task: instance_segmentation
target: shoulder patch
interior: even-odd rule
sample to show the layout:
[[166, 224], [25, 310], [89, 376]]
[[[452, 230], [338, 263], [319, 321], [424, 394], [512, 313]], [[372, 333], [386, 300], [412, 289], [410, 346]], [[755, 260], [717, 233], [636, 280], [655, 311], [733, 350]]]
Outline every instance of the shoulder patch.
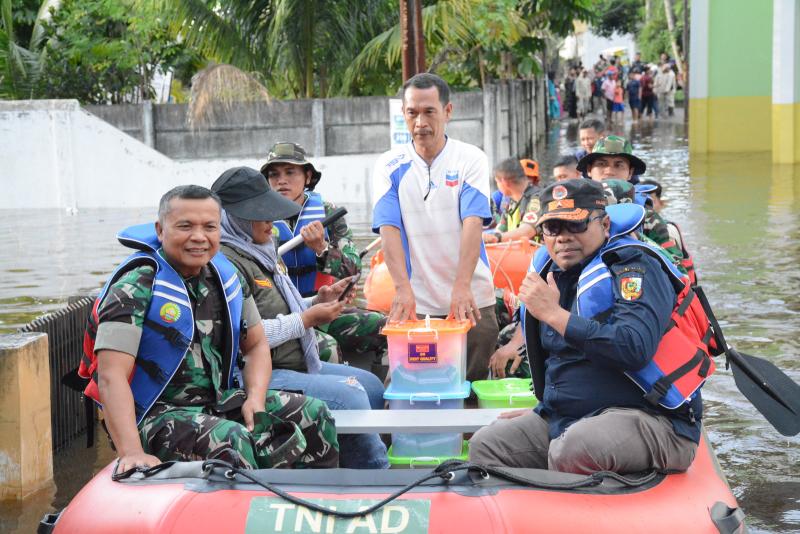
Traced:
[[256, 285], [260, 287], [268, 288], [272, 288], [273, 286], [269, 279], [262, 279], [254, 278], [253, 280]]
[[620, 279], [620, 293], [623, 299], [629, 301], [633, 301], [637, 300], [642, 296], [643, 288], [643, 278], [642, 274], [634, 271], [631, 271], [624, 274]]
[[536, 211], [528, 211], [524, 216], [522, 220], [522, 222], [527, 223], [533, 225], [535, 225], [538, 220], [538, 215]]

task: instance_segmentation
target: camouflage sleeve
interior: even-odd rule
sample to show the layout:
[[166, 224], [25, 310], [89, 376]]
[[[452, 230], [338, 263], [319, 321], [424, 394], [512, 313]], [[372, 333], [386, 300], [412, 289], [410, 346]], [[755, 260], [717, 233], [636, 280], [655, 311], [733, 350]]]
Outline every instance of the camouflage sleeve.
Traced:
[[524, 212], [522, 216], [521, 223], [525, 223], [530, 225], [535, 226], [538, 219], [538, 215], [540, 208], [540, 201], [536, 198], [531, 198], [527, 204]]
[[681, 261], [684, 257], [681, 249], [671, 237], [667, 226], [663, 218], [654, 211], [649, 211], [643, 224], [644, 234], [669, 254], [673, 262], [683, 274], [687, 274], [685, 268], [681, 265]]
[[[339, 279], [354, 275], [360, 272], [362, 267], [358, 252], [353, 242], [353, 234], [346, 222], [344, 216], [327, 228], [330, 240], [330, 246], [326, 254], [321, 258], [317, 258], [317, 267], [319, 272], [330, 275]], [[336, 209], [335, 204], [324, 202], [326, 216]]]
[[500, 232], [507, 232], [508, 230], [507, 212], [505, 211], [499, 214], [496, 230]]
[[95, 351], [103, 349], [115, 350], [133, 355], [137, 355], [139, 343], [142, 333], [142, 326], [152, 298], [152, 288], [156, 271], [151, 265], [137, 267], [122, 275], [117, 282], [111, 285], [106, 296], [98, 310], [98, 320], [99, 324], [95, 344]]

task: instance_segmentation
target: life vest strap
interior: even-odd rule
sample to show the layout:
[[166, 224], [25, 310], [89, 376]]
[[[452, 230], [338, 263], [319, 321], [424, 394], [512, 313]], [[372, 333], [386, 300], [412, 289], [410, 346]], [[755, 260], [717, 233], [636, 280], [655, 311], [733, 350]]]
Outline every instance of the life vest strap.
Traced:
[[156, 382], [165, 382], [169, 378], [160, 366], [157, 365], [154, 361], [142, 358], [136, 358], [136, 367], [141, 369]]
[[157, 322], [145, 317], [144, 324], [160, 334], [172, 344], [178, 347], [186, 347], [192, 342], [178, 330], [172, 327], [167, 327]]
[[687, 292], [685, 297], [676, 311], [677, 315], [683, 317], [689, 307], [694, 299], [695, 293], [691, 290]]
[[659, 378], [653, 385], [651, 391], [644, 395], [646, 400], [657, 407], [661, 398], [665, 396], [674, 382], [691, 371], [696, 366], [703, 363], [703, 359], [708, 357], [702, 349], [698, 349], [696, 353], [686, 362], [672, 372]]

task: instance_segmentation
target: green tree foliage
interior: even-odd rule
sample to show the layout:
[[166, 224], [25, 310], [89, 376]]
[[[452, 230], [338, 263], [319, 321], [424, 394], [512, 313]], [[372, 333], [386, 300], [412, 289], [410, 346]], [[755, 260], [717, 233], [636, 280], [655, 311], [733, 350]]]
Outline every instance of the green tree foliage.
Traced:
[[[139, 4], [152, 7], [167, 16], [173, 32], [209, 59], [219, 63], [228, 63], [263, 80], [272, 95], [279, 97], [307, 97], [330, 96], [340, 93], [342, 76], [351, 60], [371, 37], [388, 26], [396, 8], [396, 0], [366, 0], [356, 3], [321, 0], [139, 0]], [[369, 83], [381, 85], [383, 73], [370, 73], [366, 78]]]
[[46, 54], [42, 78], [38, 93], [46, 98], [75, 98], [85, 103], [118, 103], [142, 98], [147, 99], [153, 97], [151, 84], [157, 68], [168, 67], [184, 58], [184, 49], [171, 38], [165, 22], [154, 12], [133, 9], [132, 2], [124, 0], [63, 0], [59, 8], [52, 11], [52, 18], [45, 24]]
[[597, 16], [591, 27], [598, 36], [609, 38], [615, 31], [619, 34], [637, 34], [644, 19], [644, 0], [598, 0], [596, 8]]
[[49, 17], [50, 8], [57, 4], [59, 0], [45, 0], [41, 2], [34, 17], [35, 4], [29, 0], [0, 0], [0, 98], [11, 99], [26, 99], [35, 97], [45, 58], [44, 39], [44, 24]]
[[[592, 0], [497, 0], [490, 2], [479, 0], [440, 0], [423, 8], [423, 23], [429, 68], [442, 75], [456, 90], [479, 86], [492, 79], [506, 79], [530, 76], [542, 70], [535, 56], [544, 46], [546, 36], [553, 35], [564, 36], [572, 31], [574, 19], [590, 20]], [[348, 69], [344, 86], [347, 93], [358, 86], [363, 75], [381, 68], [397, 72], [393, 89], [400, 86], [399, 74], [401, 55], [400, 25], [398, 21], [394, 26], [382, 32], [365, 45]]]
[[[651, 20], [645, 21], [645, 0], [598, 0], [596, 7], [597, 16], [592, 25], [592, 30], [597, 34], [604, 37], [610, 37], [612, 33], [617, 32], [621, 34], [628, 33], [635, 36], [638, 49], [642, 54], [643, 61], [657, 63], [661, 53], [665, 52], [672, 56], [672, 49], [663, 0], [652, 0]], [[672, 1], [676, 24], [674, 37], [679, 47], [682, 42], [683, 29], [683, 4], [681, 0]]]
[[[653, 62], [658, 62], [660, 54], [664, 52], [673, 57], [671, 43], [663, 3], [660, 2], [654, 6], [652, 18], [641, 29], [637, 35], [637, 42], [644, 61]], [[673, 3], [676, 23], [674, 37], [680, 49], [684, 29], [683, 22], [683, 2], [677, 1]]]

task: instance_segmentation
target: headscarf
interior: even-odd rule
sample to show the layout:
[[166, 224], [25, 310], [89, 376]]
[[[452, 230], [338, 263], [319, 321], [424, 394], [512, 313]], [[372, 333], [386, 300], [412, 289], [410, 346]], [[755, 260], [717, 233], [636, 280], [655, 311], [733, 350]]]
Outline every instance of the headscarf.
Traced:
[[[221, 242], [233, 246], [248, 255], [254, 260], [273, 274], [273, 279], [276, 287], [292, 313], [302, 313], [307, 308], [303, 299], [287, 274], [280, 269], [276, 268], [277, 260], [277, 251], [273, 240], [265, 244], [257, 244], [252, 241], [252, 225], [250, 221], [228, 214], [223, 208], [221, 222]], [[300, 339], [301, 344], [308, 373], [315, 374], [321, 370], [321, 363], [315, 335], [312, 328], [306, 328], [304, 334]]]

